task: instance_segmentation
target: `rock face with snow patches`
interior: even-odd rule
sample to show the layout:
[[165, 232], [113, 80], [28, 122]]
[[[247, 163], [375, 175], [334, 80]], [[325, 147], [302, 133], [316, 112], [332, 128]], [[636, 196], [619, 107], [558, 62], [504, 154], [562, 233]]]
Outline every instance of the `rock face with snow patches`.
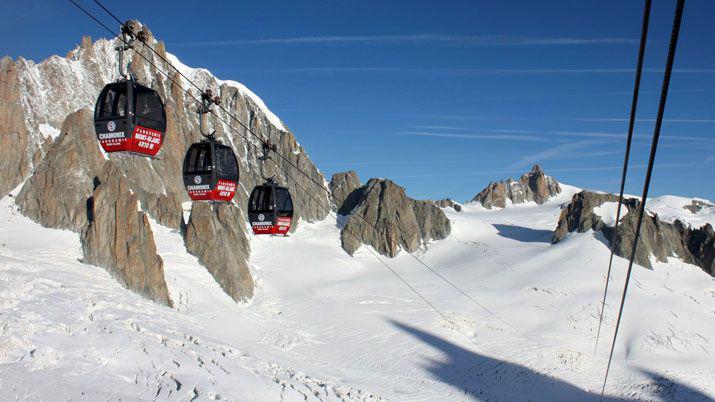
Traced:
[[689, 253], [686, 257], [686, 261], [699, 266], [712, 276], [715, 276], [715, 232], [711, 224], [707, 224], [697, 229], [691, 229], [686, 227], [678, 221], [676, 224], [683, 240], [684, 245]]
[[138, 209], [139, 199], [129, 191], [128, 183], [117, 166], [110, 162], [106, 164], [97, 178], [97, 185], [89, 202], [88, 213], [89, 226], [81, 238], [84, 255], [84, 262], [105, 268], [125, 287], [160, 304], [172, 306], [165, 280], [162, 260], [157, 254], [152, 231], [146, 214]]
[[487, 187], [474, 197], [471, 201], [481, 203], [485, 208], [490, 209], [494, 207], [505, 208], [508, 199], [514, 204], [518, 204], [531, 201], [541, 204], [550, 198], [560, 193], [561, 189], [557, 181], [552, 177], [546, 175], [538, 165], [534, 165], [531, 171], [521, 176], [518, 182], [512, 179], [504, 181], [490, 183]]
[[330, 182], [329, 187], [333, 201], [340, 215], [348, 215], [356, 205], [360, 197], [360, 193], [359, 189], [363, 186], [356, 172], [352, 171], [333, 174]]
[[[652, 268], [651, 256], [660, 262], [667, 262], [669, 257], [675, 256], [689, 263], [700, 266], [704, 270], [712, 275], [714, 271], [713, 260], [715, 236], [711, 225], [707, 224], [698, 229], [690, 228], [677, 219], [674, 223], [662, 221], [657, 214], [646, 213], [644, 217], [634, 262], [648, 268]], [[618, 230], [614, 231], [612, 224], [603, 219], [611, 219], [599, 215], [593, 211], [605, 203], [618, 203], [618, 196], [613, 194], [603, 194], [583, 191], [574, 195], [570, 203], [562, 210], [557, 227], [554, 232], [552, 242], [557, 243], [573, 231], [584, 232], [591, 230], [602, 233], [611, 246], [615, 241], [614, 254], [628, 259], [632, 252], [640, 201], [634, 198], [624, 199]]]
[[684, 205], [683, 208], [694, 214], [695, 214], [707, 208], [715, 208], [715, 206], [712, 205], [700, 200], [692, 200], [690, 204], [688, 205]]
[[97, 172], [105, 162], [93, 136], [92, 113], [85, 108], [69, 115], [63, 124], [61, 134], [48, 148], [47, 155], [24, 185], [16, 200], [23, 214], [48, 227], [72, 230], [76, 232], [83, 232], [87, 225], [87, 199], [91, 196], [94, 186], [93, 182]]
[[557, 243], [569, 233], [575, 231], [582, 233], [589, 230], [600, 231], [607, 226], [600, 216], [595, 214], [593, 209], [607, 202], [618, 202], [618, 196], [613, 194], [597, 193], [587, 191], [583, 191], [574, 195], [571, 201], [562, 211], [556, 228], [553, 235], [552, 242]]
[[451, 230], [450, 222], [442, 210], [430, 201], [420, 201], [409, 198], [402, 187], [389, 180], [381, 179], [370, 179], [366, 185], [359, 189], [359, 197], [354, 208], [341, 232], [341, 241], [343, 249], [351, 255], [363, 244], [370, 245], [383, 255], [395, 257], [402, 248], [411, 252], [415, 251], [430, 240], [439, 240], [448, 236]]
[[203, 203], [195, 203], [192, 208], [190, 217], [184, 231], [184, 235], [187, 251], [198, 257], [199, 261], [205, 266], [224, 291], [236, 301], [244, 301], [252, 297], [254, 285], [246, 260], [250, 254], [250, 244], [245, 232], [245, 219], [239, 209], [234, 204], [226, 204], [214, 205]]
[[451, 208], [458, 212], [461, 212], [462, 208], [461, 204], [456, 202], [450, 198], [446, 198], [446, 199], [439, 200], [434, 202], [435, 204], [441, 208]]
[[[241, 178], [235, 201], [242, 206], [253, 187], [271, 176], [292, 191], [296, 222], [321, 220], [325, 217], [331, 204], [328, 194], [313, 187], [324, 184], [324, 178], [291, 133], [254, 93], [238, 82], [218, 80], [206, 70], [187, 67], [166, 51], [163, 42], [158, 41], [147, 28], [136, 22], [137, 27], [147, 32], [147, 43], [169, 62], [163, 61], [144, 46], [137, 46], [125, 56], [138, 80], [158, 92], [165, 104], [167, 119], [167, 130], [162, 148], [156, 160], [112, 154], [103, 156], [97, 143], [92, 122], [92, 111], [97, 97], [104, 85], [118, 78], [117, 58], [114, 49], [117, 41], [101, 39], [95, 42], [87, 37], [65, 57], [53, 56], [40, 63], [19, 59], [4, 58], [0, 60], [0, 188], [2, 195], [28, 178], [17, 201], [25, 215], [45, 226], [84, 232], [87, 226], [88, 200], [93, 191], [94, 180], [108, 163], [113, 163], [125, 182], [127, 191], [138, 200], [143, 211], [162, 225], [177, 229], [182, 227], [182, 203], [189, 200], [183, 185], [181, 171], [184, 154], [189, 145], [200, 138], [194, 97], [199, 94], [173, 67], [201, 88], [210, 89], [218, 96], [225, 111], [216, 107], [208, 119], [209, 126], [223, 142], [233, 148], [237, 156]], [[248, 126], [258, 138], [271, 140], [281, 156], [264, 162], [258, 159], [261, 154], [258, 140], [236, 120]], [[232, 295], [239, 300], [251, 296], [252, 281], [243, 279]], [[215, 254], [214, 259], [229, 258], [222, 263], [237, 265], [235, 258], [242, 258], [241, 266], [246, 266], [248, 247], [235, 255]], [[220, 244], [224, 232], [204, 231], [202, 241]], [[240, 219], [233, 230], [244, 232], [246, 228], [244, 215], [237, 215]], [[140, 53], [158, 67], [153, 66], [135, 52]], [[102, 232], [111, 238], [102, 241], [113, 241], [111, 232]], [[315, 191], [307, 195], [300, 187]], [[120, 256], [115, 256], [98, 261], [110, 261]], [[306, 173], [297, 172], [296, 166]], [[161, 73], [167, 72], [171, 80]], [[192, 96], [185, 93], [190, 88]]]
[[30, 128], [26, 123], [26, 114], [21, 93], [22, 89], [23, 71], [24, 60], [14, 61], [7, 56], [0, 60], [0, 196], [4, 196], [22, 181], [30, 172], [34, 164], [38, 163], [42, 156], [42, 148], [45, 143], [41, 138], [39, 124]]

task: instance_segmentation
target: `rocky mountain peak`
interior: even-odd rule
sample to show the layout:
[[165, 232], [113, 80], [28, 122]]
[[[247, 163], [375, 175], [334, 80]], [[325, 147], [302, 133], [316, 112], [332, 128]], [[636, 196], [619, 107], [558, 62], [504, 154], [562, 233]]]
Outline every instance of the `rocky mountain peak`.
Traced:
[[462, 210], [462, 205], [459, 203], [455, 201], [450, 198], [445, 198], [447, 199], [443, 199], [435, 201], [434, 203], [441, 208], [451, 208], [455, 210], [457, 212], [461, 212]]
[[503, 208], [507, 206], [507, 200], [514, 204], [518, 204], [532, 201], [538, 204], [542, 204], [552, 197], [558, 195], [561, 191], [559, 184], [554, 178], [546, 175], [539, 165], [534, 165], [531, 170], [520, 177], [519, 182], [510, 178], [505, 181], [495, 182], [491, 183], [471, 200], [473, 202], [478, 202], [488, 210], [494, 207]]
[[[715, 234], [710, 224], [706, 224], [700, 228], [690, 228], [678, 220], [672, 223], [663, 221], [655, 213], [646, 213], [644, 217], [634, 262], [648, 268], [652, 268], [651, 257], [661, 262], [667, 262], [669, 258], [675, 256], [681, 258], [686, 262], [699, 266], [711, 275], [715, 275]], [[618, 230], [615, 232], [612, 221], [615, 217], [602, 217], [595, 212], [605, 203], [618, 203], [618, 196], [613, 194], [603, 194], [583, 191], [574, 195], [570, 203], [562, 210], [557, 227], [554, 232], [552, 242], [557, 244], [571, 232], [585, 232], [589, 230], [602, 233], [610, 246], [615, 244], [614, 254], [628, 259], [632, 252], [640, 200], [633, 198], [624, 198], [622, 217], [619, 222]]]
[[[189, 226], [183, 233], [188, 251], [195, 253], [228, 294], [236, 300], [250, 298], [253, 292], [253, 282], [246, 264], [250, 251], [242, 209], [252, 188], [270, 175], [292, 191], [296, 222], [322, 220], [332, 202], [324, 191], [308, 195], [301, 190], [325, 179], [290, 131], [267, 107], [257, 95], [238, 82], [219, 80], [205, 69], [188, 67], [165, 50], [163, 44], [149, 32], [147, 44], [169, 61], [163, 61], [142, 44], [124, 54], [138, 80], [158, 92], [166, 105], [167, 131], [158, 159], [137, 158], [125, 155], [103, 154], [95, 136], [92, 113], [96, 99], [104, 85], [118, 78], [118, 59], [114, 50], [117, 40], [82, 38], [81, 43], [63, 57], [53, 55], [40, 63], [4, 57], [0, 62], [0, 195], [4, 195], [24, 181], [24, 185], [16, 201], [25, 215], [45, 226], [73, 230], [82, 236], [86, 261], [104, 267], [129, 288], [160, 303], [170, 304], [163, 282], [157, 279], [161, 261], [152, 250], [153, 235], [144, 222], [149, 217], [176, 230], [182, 227], [182, 203], [189, 200], [182, 182], [181, 168], [184, 155], [190, 144], [200, 139], [195, 100], [184, 92], [191, 86], [176, 70], [202, 88], [211, 88], [221, 99], [224, 110], [216, 108], [208, 121], [222, 141], [234, 148], [241, 174], [235, 205], [210, 212], [197, 205]], [[246, 142], [244, 136], [253, 137], [228, 114], [250, 127], [257, 137], [270, 140], [287, 160], [276, 158], [278, 164], [260, 160], [261, 149]], [[108, 244], [124, 244], [149, 250], [135, 271], [125, 264], [130, 256], [122, 256], [119, 248], [104, 248]], [[123, 213], [131, 204], [132, 227], [112, 225], [104, 217]], [[95, 179], [108, 174], [110, 165], [122, 184], [111, 191], [106, 184], [96, 188]], [[223, 245], [229, 239], [232, 252], [224, 252], [203, 244]], [[88, 201], [98, 197], [108, 202], [100, 205]], [[294, 171], [298, 165], [309, 177]], [[89, 221], [89, 215], [96, 215], [99, 220]], [[135, 217], [138, 202], [142, 212]]]
[[390, 180], [373, 178], [360, 188], [353, 191], [355, 203], [341, 232], [341, 241], [343, 249], [351, 255], [363, 244], [369, 245], [382, 254], [394, 258], [402, 248], [412, 253], [431, 240], [439, 240], [448, 236], [451, 230], [450, 222], [442, 210], [430, 201], [415, 200], [407, 196], [404, 189]]
[[103, 166], [98, 175], [93, 181], [96, 185], [91, 197], [87, 201], [88, 226], [81, 239], [85, 262], [91, 264], [103, 267], [108, 271], [124, 286], [156, 302], [169, 306], [173, 304], [170, 298], [164, 275], [163, 262], [157, 253], [152, 231], [146, 214], [138, 209], [139, 201], [136, 195], [129, 191], [128, 182], [116, 164], [109, 162]]
[[360, 196], [360, 192], [358, 190], [363, 186], [355, 170], [346, 172], [336, 173], [332, 176], [329, 187], [333, 201], [340, 215], [348, 215], [355, 206]]

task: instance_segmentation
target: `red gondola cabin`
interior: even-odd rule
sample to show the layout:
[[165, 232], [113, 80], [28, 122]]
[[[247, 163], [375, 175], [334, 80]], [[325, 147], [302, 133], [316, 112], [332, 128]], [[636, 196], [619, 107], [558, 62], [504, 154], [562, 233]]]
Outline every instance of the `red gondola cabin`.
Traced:
[[293, 205], [291, 195], [287, 188], [279, 186], [270, 179], [265, 184], [255, 187], [250, 196], [248, 206], [248, 215], [254, 234], [287, 235], [291, 227], [293, 216]]
[[95, 105], [94, 123], [97, 137], [104, 151], [109, 153], [124, 152], [153, 157], [158, 153], [162, 145], [166, 128], [166, 116], [163, 102], [157, 92], [130, 79], [119, 81], [106, 85], [100, 94]]
[[214, 140], [207, 140], [191, 145], [185, 156], [183, 166], [183, 179], [186, 190], [193, 201], [230, 202], [235, 194], [239, 179], [239, 171], [236, 158], [231, 147], [219, 143]]

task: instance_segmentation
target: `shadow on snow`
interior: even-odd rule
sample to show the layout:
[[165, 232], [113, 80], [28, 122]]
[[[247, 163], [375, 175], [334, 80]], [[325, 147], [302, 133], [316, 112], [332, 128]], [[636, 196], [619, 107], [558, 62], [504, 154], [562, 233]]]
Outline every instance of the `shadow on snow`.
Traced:
[[494, 228], [496, 228], [500, 236], [521, 242], [530, 243], [551, 243], [551, 239], [553, 235], [553, 231], [547, 230], [533, 229], [520, 226], [500, 224], [493, 224]]
[[[427, 359], [423, 366], [427, 370], [438, 380], [461, 390], [462, 395], [453, 397], [479, 400], [504, 401], [599, 401], [599, 393], [587, 391], [565, 381], [520, 365], [485, 356], [463, 348], [441, 338], [411, 326], [390, 320], [391, 324], [445, 354], [445, 359]], [[659, 400], [672, 401], [708, 401], [713, 400], [701, 392], [691, 387], [666, 378], [656, 373], [641, 371], [651, 379], [646, 383], [635, 385], [633, 391], [644, 391]], [[639, 400], [606, 395], [604, 401], [622, 401]]]

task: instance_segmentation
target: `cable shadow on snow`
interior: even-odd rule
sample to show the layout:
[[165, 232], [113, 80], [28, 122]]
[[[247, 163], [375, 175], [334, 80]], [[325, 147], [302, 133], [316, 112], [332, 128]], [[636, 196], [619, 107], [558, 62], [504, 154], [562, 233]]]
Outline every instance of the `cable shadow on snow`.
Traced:
[[492, 226], [497, 229], [499, 236], [525, 243], [545, 243], [550, 244], [553, 235], [553, 231], [547, 230], [533, 229], [521, 226], [501, 224], [493, 224]]
[[[462, 394], [453, 396], [457, 400], [468, 399], [498, 401], [598, 401], [600, 394], [595, 391], [589, 392], [565, 381], [520, 365], [485, 356], [466, 349], [422, 330], [390, 319], [391, 324], [444, 354], [446, 358], [440, 359], [427, 358], [422, 366], [438, 380], [461, 390]], [[651, 380], [646, 383], [637, 385], [633, 390], [646, 391], [650, 394], [655, 394], [658, 400], [673, 401], [685, 400], [710, 401], [710, 398], [694, 388], [674, 381], [652, 372], [642, 371]], [[630, 399], [606, 395], [603, 401], [634, 401], [640, 399]]]

